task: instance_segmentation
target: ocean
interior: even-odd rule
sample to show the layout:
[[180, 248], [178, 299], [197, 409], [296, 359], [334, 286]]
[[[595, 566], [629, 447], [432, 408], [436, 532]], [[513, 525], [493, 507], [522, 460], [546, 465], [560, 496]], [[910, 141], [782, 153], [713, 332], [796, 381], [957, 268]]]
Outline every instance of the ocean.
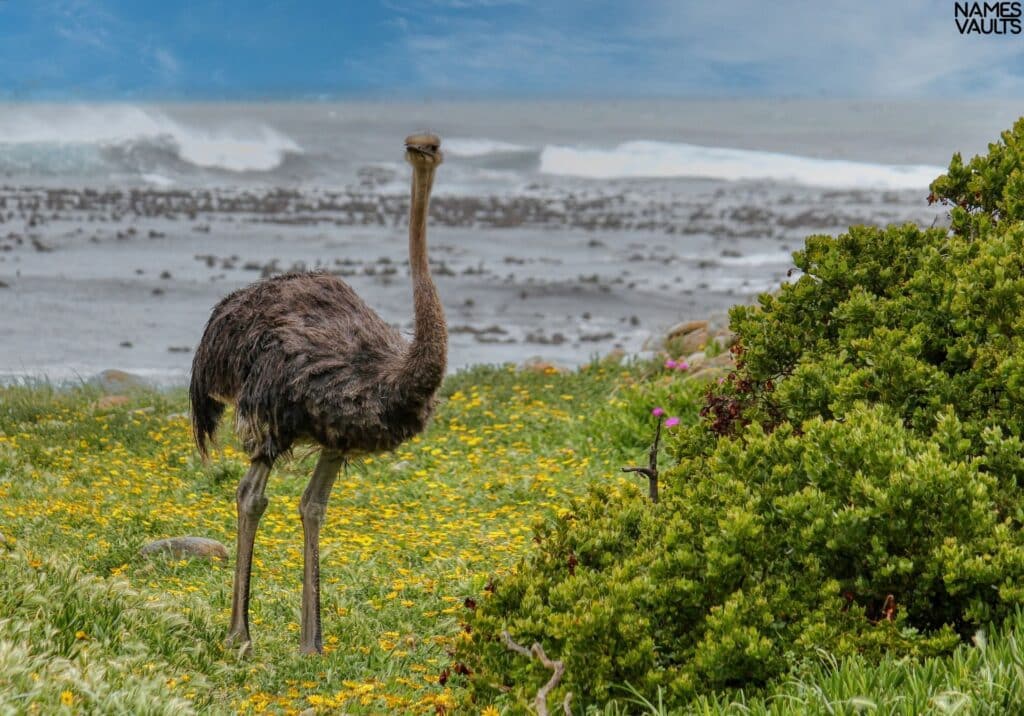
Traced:
[[274, 272], [307, 268], [330, 269], [348, 281], [388, 320], [409, 331], [412, 317], [405, 239], [409, 171], [402, 158], [404, 136], [424, 129], [440, 134], [446, 159], [437, 176], [430, 228], [431, 258], [451, 329], [451, 367], [541, 359], [570, 367], [617, 348], [633, 354], [675, 322], [708, 316], [722, 320], [728, 307], [778, 287], [790, 275], [792, 253], [810, 233], [837, 233], [852, 224], [911, 222], [930, 227], [948, 221], [944, 207], [927, 205], [928, 185], [957, 150], [970, 157], [1012, 124], [1020, 109], [1011, 102], [779, 100], [738, 101], [550, 101], [99, 104], [0, 104], [0, 319], [0, 380], [80, 380], [108, 367], [137, 372], [161, 384], [185, 383], [192, 353], [213, 303], [230, 291]]

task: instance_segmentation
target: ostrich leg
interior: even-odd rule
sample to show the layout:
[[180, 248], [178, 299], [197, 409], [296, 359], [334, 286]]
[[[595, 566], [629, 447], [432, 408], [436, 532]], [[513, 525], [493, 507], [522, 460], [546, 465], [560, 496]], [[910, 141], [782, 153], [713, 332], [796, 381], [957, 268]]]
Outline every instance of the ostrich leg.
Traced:
[[248, 471], [241, 480], [236, 491], [236, 500], [238, 521], [236, 562], [233, 588], [231, 624], [227, 640], [229, 644], [246, 645], [250, 643], [248, 616], [251, 571], [254, 541], [259, 521], [267, 506], [268, 501], [264, 494], [272, 463], [264, 458], [255, 458]]
[[320, 602], [319, 537], [320, 527], [324, 520], [329, 496], [339, 470], [344, 465], [344, 456], [340, 453], [325, 450], [321, 454], [311, 479], [301, 499], [300, 510], [304, 532], [304, 567], [301, 618], [301, 634], [300, 651], [304, 654], [322, 654], [322, 640]]

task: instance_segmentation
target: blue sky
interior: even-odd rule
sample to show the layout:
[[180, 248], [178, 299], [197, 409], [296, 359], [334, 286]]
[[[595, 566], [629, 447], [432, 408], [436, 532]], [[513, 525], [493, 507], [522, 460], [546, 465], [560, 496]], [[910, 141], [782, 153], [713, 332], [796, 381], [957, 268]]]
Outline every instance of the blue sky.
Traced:
[[810, 0], [633, 0], [373, 0], [220, 2], [215, 0], [134, 0], [0, 0], [0, 99], [225, 98], [364, 96], [387, 99], [538, 96], [861, 97], [1024, 97], [1024, 35], [961, 37], [956, 30], [952, 0], [817, 2]]

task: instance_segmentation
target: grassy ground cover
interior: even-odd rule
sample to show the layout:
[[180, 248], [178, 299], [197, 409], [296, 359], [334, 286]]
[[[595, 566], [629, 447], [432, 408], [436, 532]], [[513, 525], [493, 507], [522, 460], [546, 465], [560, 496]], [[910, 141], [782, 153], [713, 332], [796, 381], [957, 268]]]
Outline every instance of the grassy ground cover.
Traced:
[[369, 457], [351, 465], [335, 487], [322, 540], [325, 658], [304, 658], [297, 654], [302, 536], [297, 504], [314, 460], [300, 455], [278, 466], [269, 486], [270, 505], [257, 538], [252, 609], [254, 656], [244, 660], [221, 646], [229, 615], [231, 564], [138, 556], [139, 547], [154, 538], [190, 534], [216, 538], [233, 548], [235, 525], [234, 488], [247, 463], [226, 431], [210, 464], [202, 465], [191, 444], [184, 393], [140, 393], [127, 405], [103, 410], [88, 389], [60, 393], [44, 387], [10, 388], [0, 391], [0, 532], [6, 542], [0, 560], [0, 711], [46, 713], [296, 712], [313, 707], [319, 712], [383, 713], [452, 711], [457, 706], [459, 678], [449, 652], [460, 635], [465, 596], [479, 593], [490, 578], [511, 568], [529, 543], [533, 523], [557, 512], [590, 481], [608, 481], [627, 491], [645, 486], [618, 473], [618, 465], [642, 461], [652, 425], [650, 405], [662, 404], [692, 421], [699, 388], [686, 388], [678, 372], [597, 363], [575, 374], [482, 368], [449, 379], [440, 411], [429, 432], [390, 455]]

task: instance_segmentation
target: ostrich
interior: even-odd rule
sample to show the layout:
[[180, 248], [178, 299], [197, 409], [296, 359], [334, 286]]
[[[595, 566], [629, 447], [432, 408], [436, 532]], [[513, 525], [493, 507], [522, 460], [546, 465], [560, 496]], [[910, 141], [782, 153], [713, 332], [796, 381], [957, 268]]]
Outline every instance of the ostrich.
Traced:
[[193, 434], [203, 459], [227, 403], [236, 406], [236, 428], [251, 461], [237, 488], [237, 548], [228, 643], [250, 649], [248, 614], [253, 546], [258, 523], [268, 504], [264, 492], [274, 461], [299, 441], [309, 441], [320, 447], [319, 459], [299, 505], [304, 534], [304, 559], [300, 650], [304, 653], [322, 653], [319, 564], [319, 536], [330, 492], [339, 470], [352, 455], [390, 450], [424, 429], [436, 403], [435, 395], [446, 372], [447, 332], [443, 309], [430, 274], [426, 242], [428, 206], [435, 171], [443, 159], [438, 136], [424, 134], [407, 137], [405, 159], [413, 167], [409, 226], [409, 258], [416, 330], [410, 343], [380, 317], [345, 282], [325, 272], [293, 273], [266, 279], [228, 295], [214, 308], [194, 357], [190, 389]]

